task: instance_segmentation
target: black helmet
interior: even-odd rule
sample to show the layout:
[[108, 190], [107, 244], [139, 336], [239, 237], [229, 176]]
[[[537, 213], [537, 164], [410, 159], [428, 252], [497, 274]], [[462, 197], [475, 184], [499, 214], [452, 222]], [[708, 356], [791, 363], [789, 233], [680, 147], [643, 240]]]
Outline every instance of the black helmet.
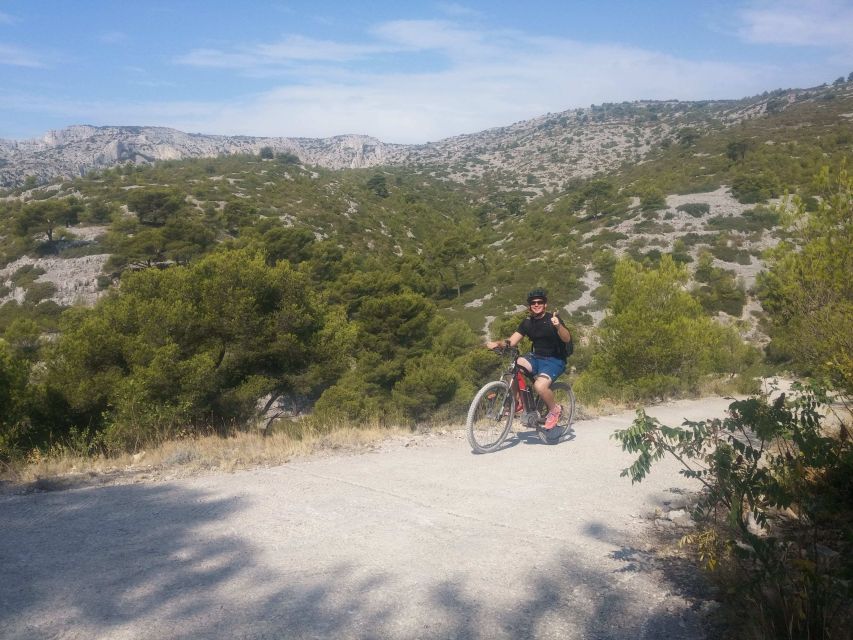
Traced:
[[527, 300], [528, 306], [532, 300], [537, 299], [541, 299], [547, 303], [547, 291], [542, 288], [536, 288], [527, 293]]

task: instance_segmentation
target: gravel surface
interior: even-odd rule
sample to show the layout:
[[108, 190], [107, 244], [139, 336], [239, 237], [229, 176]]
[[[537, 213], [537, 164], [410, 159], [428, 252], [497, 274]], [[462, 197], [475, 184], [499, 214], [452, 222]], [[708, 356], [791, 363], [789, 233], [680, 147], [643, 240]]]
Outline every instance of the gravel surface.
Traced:
[[[642, 484], [634, 485], [618, 474], [631, 460], [610, 437], [613, 430], [631, 424], [632, 412], [576, 423], [576, 438], [555, 446], [543, 445], [528, 431], [510, 438], [502, 451], [486, 455], [472, 455], [461, 430], [389, 441], [366, 453], [316, 456], [272, 468], [166, 481], [0, 496], [0, 636], [5, 639], [272, 638], [486, 638], [705, 639], [705, 622], [714, 605], [692, 567], [658, 551], [662, 529], [654, 524], [654, 512], [665, 511], [696, 488], [663, 461]], [[649, 411], [669, 424], [721, 414], [729, 400], [709, 399], [668, 404]], [[674, 524], [663, 535], [680, 535]]]

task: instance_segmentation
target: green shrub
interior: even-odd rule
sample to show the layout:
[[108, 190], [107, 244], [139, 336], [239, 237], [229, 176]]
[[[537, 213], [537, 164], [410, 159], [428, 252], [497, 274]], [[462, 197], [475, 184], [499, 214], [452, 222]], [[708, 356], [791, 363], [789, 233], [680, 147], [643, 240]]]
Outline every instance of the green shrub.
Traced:
[[666, 208], [666, 200], [664, 192], [655, 186], [648, 186], [640, 191], [640, 206], [642, 211], [653, 211]]
[[283, 261], [270, 268], [262, 255], [246, 251], [225, 251], [210, 255], [188, 267], [143, 271], [126, 275], [120, 288], [101, 299], [93, 309], [72, 309], [63, 319], [63, 333], [47, 358], [47, 383], [67, 400], [72, 418], [97, 430], [107, 427], [111, 441], [127, 447], [170, 435], [179, 428], [218, 428], [246, 421], [253, 414], [255, 398], [288, 390], [311, 393], [336, 379], [347, 366], [347, 351], [354, 334], [341, 309], [324, 305], [308, 284], [308, 278]]
[[734, 178], [731, 189], [734, 197], [743, 204], [765, 202], [769, 199], [779, 196], [781, 192], [781, 187], [778, 178], [774, 175], [758, 172], [753, 172], [746, 174], [741, 174]]
[[8, 460], [18, 453], [26, 426], [27, 383], [28, 373], [26, 362], [14, 356], [13, 352], [5, 340], [0, 339], [0, 407], [4, 407], [0, 414], [0, 461]]
[[751, 264], [751, 256], [749, 251], [730, 245], [725, 242], [717, 242], [711, 247], [710, 251], [715, 257], [724, 262], [735, 263], [745, 265]]
[[27, 288], [36, 281], [38, 277], [47, 272], [43, 269], [31, 264], [18, 268], [11, 276], [10, 279], [14, 286], [22, 288]]
[[705, 486], [693, 515], [704, 528], [683, 538], [686, 543], [695, 544], [707, 568], [713, 570], [723, 565], [736, 577], [728, 586], [734, 604], [761, 637], [802, 639], [844, 637], [849, 623], [850, 592], [846, 580], [853, 572], [853, 512], [850, 499], [853, 494], [853, 449], [848, 438], [829, 437], [823, 421], [830, 400], [821, 388], [796, 389], [793, 403], [787, 403], [784, 393], [771, 403], [765, 396], [731, 403], [727, 418], [684, 423], [679, 429], [667, 426], [639, 411], [631, 428], [613, 433], [624, 449], [638, 457], [621, 475], [640, 483], [657, 460], [671, 456], [683, 466], [681, 473]]
[[734, 272], [714, 267], [710, 252], [701, 252], [694, 276], [695, 281], [706, 284], [695, 287], [694, 293], [707, 313], [713, 314], [722, 311], [737, 318], [742, 315], [746, 300], [746, 296], [742, 282], [738, 282]]
[[850, 328], [853, 324], [853, 250], [853, 180], [843, 168], [832, 175], [826, 166], [817, 178], [822, 197], [817, 211], [809, 212], [801, 200], [795, 198], [783, 217], [786, 239], [768, 253], [768, 270], [759, 276], [759, 297], [771, 320], [770, 333], [776, 353], [788, 353], [793, 359], [793, 366], [799, 372], [824, 378], [835, 389], [853, 397], [853, 345]]
[[731, 230], [746, 233], [760, 231], [776, 227], [779, 223], [780, 218], [777, 212], [761, 207], [745, 211], [741, 216], [716, 216], [708, 220], [707, 225], [713, 229], [722, 230]]
[[51, 297], [56, 293], [57, 289], [56, 285], [52, 282], [47, 281], [43, 282], [36, 282], [29, 285], [26, 290], [25, 298], [25, 302], [35, 305]]
[[697, 218], [704, 216], [710, 212], [710, 205], [706, 203], [687, 203], [678, 206], [676, 209]]
[[344, 376], [335, 384], [324, 391], [315, 404], [314, 415], [320, 423], [332, 424], [337, 423], [360, 424], [377, 423], [382, 424], [391, 421], [393, 410], [390, 403], [390, 395], [375, 384], [366, 383], [358, 373], [353, 372]]
[[402, 412], [418, 420], [428, 418], [438, 406], [447, 402], [452, 398], [459, 385], [459, 380], [451, 365], [451, 361], [433, 354], [406, 363], [405, 375], [394, 387], [392, 394], [393, 401], [400, 407]]
[[658, 266], [645, 268], [630, 260], [621, 260], [616, 268], [610, 304], [610, 313], [602, 322], [595, 336], [594, 351], [589, 368], [579, 377], [580, 388], [595, 396], [602, 388], [609, 388], [611, 394], [621, 399], [636, 400], [668, 396], [695, 388], [702, 376], [714, 371], [713, 351], [720, 339], [721, 332], [732, 331], [718, 326], [703, 314], [699, 302], [682, 288], [687, 279], [687, 272], [668, 255], [663, 255]]

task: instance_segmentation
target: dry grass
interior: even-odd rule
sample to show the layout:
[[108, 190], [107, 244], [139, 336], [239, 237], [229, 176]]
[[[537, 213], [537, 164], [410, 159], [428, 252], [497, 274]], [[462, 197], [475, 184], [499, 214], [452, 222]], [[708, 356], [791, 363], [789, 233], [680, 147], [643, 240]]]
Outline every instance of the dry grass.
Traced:
[[411, 437], [412, 431], [406, 428], [370, 427], [357, 428], [347, 425], [335, 425], [322, 431], [308, 430], [296, 436], [281, 431], [265, 436], [259, 432], [239, 432], [227, 437], [212, 436], [190, 437], [167, 441], [134, 454], [87, 456], [76, 454], [64, 448], [47, 455], [35, 452], [27, 459], [0, 467], [0, 481], [11, 484], [12, 490], [69, 488], [94, 484], [124, 483], [181, 477], [211, 472], [231, 472], [243, 469], [282, 464], [294, 458], [331, 453], [353, 452], [385, 442]]

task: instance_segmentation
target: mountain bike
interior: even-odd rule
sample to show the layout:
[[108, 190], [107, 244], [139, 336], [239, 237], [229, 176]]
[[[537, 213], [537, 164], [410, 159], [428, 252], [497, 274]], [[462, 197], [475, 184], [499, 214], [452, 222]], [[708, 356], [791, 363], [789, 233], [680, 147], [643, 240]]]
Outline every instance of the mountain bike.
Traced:
[[486, 453], [496, 451], [505, 440], [516, 417], [521, 424], [536, 430], [540, 440], [547, 444], [557, 444], [570, 432], [575, 410], [575, 398], [570, 383], [559, 381], [552, 384], [551, 389], [554, 393], [556, 402], [562, 406], [562, 413], [556, 426], [549, 430], [543, 429], [548, 411], [547, 406], [534, 390], [532, 375], [518, 363], [519, 353], [515, 347], [493, 349], [496, 353], [509, 355], [510, 363], [500, 379], [485, 384], [476, 394], [467, 413], [466, 430], [469, 443], [475, 453]]

